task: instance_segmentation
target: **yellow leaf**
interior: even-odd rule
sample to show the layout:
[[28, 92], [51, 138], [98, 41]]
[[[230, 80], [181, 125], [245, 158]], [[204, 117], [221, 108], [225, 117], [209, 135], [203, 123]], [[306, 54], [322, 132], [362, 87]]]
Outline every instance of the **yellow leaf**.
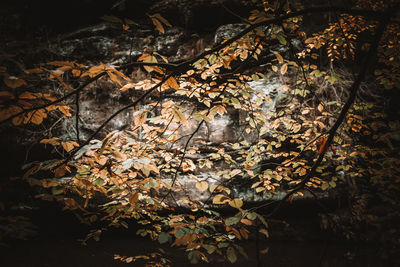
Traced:
[[158, 13], [156, 14], [155, 14], [152, 16], [156, 18], [167, 26], [170, 27], [172, 27], [172, 25], [163, 17]]
[[318, 110], [318, 111], [322, 112], [323, 111], [323, 107], [320, 103], [317, 108]]
[[282, 65], [282, 66], [280, 70], [280, 71], [283, 76], [287, 71], [288, 67], [287, 64], [286, 64]]
[[229, 200], [229, 205], [234, 208], [240, 209], [243, 205], [243, 201], [237, 198], [234, 199], [230, 201]]
[[207, 190], [209, 185], [208, 186], [208, 182], [205, 181], [201, 181], [196, 183], [196, 187], [199, 191], [203, 192]]
[[[156, 58], [157, 57], [151, 56], [153, 55], [149, 55], [143, 58], [143, 62], [150, 63], [156, 63], [158, 62]], [[142, 66], [144, 67], [146, 71], [151, 72], [154, 70], [156, 70], [152, 67], [154, 66]]]
[[275, 54], [275, 55], [279, 63], [280, 64], [284, 62], [284, 60], [282, 56], [278, 53]]
[[186, 124], [187, 120], [185, 116], [182, 112], [175, 108], [173, 108], [172, 111], [173, 114], [175, 119], [177, 119], [180, 123], [185, 124]]
[[329, 186], [330, 185], [326, 182], [323, 182], [321, 186], [321, 189], [325, 191]]
[[226, 196], [221, 194], [216, 195], [213, 199], [213, 204], [226, 204], [224, 203], [229, 202], [230, 199]]
[[46, 139], [42, 139], [40, 142], [40, 143], [45, 144], [50, 144], [54, 146], [61, 144], [58, 141], [61, 139], [57, 137], [52, 137], [54, 138]]
[[171, 78], [167, 79], [166, 84], [167, 82], [168, 86], [176, 90], [179, 90], [180, 86], [179, 85], [174, 77], [169, 77]]

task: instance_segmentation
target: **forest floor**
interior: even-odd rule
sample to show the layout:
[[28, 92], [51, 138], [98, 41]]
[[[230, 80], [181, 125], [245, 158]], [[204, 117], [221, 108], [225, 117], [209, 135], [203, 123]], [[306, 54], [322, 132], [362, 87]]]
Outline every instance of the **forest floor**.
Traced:
[[[119, 229], [109, 231], [102, 235], [100, 241], [96, 242], [91, 239], [85, 247], [80, 241], [88, 232], [88, 228], [80, 225], [72, 215], [53, 208], [30, 214], [33, 223], [38, 227], [36, 236], [27, 240], [9, 240], [0, 245], [0, 267], [55, 267], [72, 266], [76, 267], [95, 266], [129, 266], [127, 264], [114, 259], [114, 255], [129, 256], [143, 255], [155, 252], [160, 248], [165, 249], [165, 256], [172, 261], [172, 266], [192, 266], [187, 259], [187, 254], [182, 250], [175, 247], [171, 248], [168, 244], [160, 245], [156, 242], [152, 242], [149, 238], [142, 238], [135, 235], [136, 229], [123, 230]], [[261, 238], [259, 244], [261, 266], [305, 266], [310, 267], [317, 266], [328, 267], [349, 266], [353, 267], [360, 266], [382, 266], [386, 267], [395, 266], [399, 263], [385, 253], [386, 249], [376, 244], [371, 244], [340, 241], [329, 235], [325, 235], [318, 229], [312, 237], [304, 225], [314, 226], [317, 221], [308, 219], [302, 226], [301, 221], [297, 220], [297, 225], [301, 225], [296, 230], [301, 238], [295, 238], [286, 236], [282, 237], [276, 236], [270, 239]], [[240, 256], [235, 264], [229, 263], [225, 258], [211, 255], [209, 264], [201, 263], [193, 266], [257, 266], [255, 241], [251, 238], [238, 244], [244, 248], [248, 255], [248, 260]], [[143, 261], [128, 264], [130, 266], [146, 266]], [[303, 227], [304, 233], [299, 232]], [[303, 238], [310, 235], [309, 239]]]

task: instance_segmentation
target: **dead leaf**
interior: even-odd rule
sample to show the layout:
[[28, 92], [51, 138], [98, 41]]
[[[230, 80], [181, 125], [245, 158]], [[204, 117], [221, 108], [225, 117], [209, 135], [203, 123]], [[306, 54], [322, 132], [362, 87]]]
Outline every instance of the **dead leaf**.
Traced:
[[196, 183], [196, 187], [199, 191], [203, 192], [207, 190], [209, 185], [207, 181], [201, 181]]

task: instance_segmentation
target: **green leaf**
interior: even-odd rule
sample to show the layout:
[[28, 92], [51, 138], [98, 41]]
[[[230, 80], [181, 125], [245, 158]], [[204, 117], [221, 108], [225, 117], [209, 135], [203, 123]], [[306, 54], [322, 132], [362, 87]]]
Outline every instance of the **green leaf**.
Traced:
[[54, 195], [58, 195], [64, 193], [63, 187], [57, 186], [56, 187], [52, 187], [52, 194]]
[[233, 247], [228, 247], [227, 252], [227, 256], [228, 260], [232, 263], [235, 263], [237, 260], [237, 258], [235, 250]]
[[217, 56], [215, 54], [211, 54], [213, 55], [210, 55], [209, 59], [208, 59], [210, 64], [212, 65], [213, 64], [216, 62]]
[[225, 222], [226, 225], [229, 226], [236, 224], [240, 221], [240, 218], [236, 217], [230, 217], [226, 219]]
[[93, 184], [98, 185], [100, 186], [104, 184], [104, 180], [100, 178], [96, 179], [93, 183]]
[[181, 236], [185, 235], [186, 231], [184, 229], [186, 228], [181, 228], [175, 233], [175, 237], [178, 238], [183, 237]]
[[287, 43], [286, 39], [285, 38], [282, 34], [279, 34], [277, 37], [278, 41], [283, 45], [286, 45]]
[[159, 236], [158, 238], [158, 242], [161, 244], [163, 244], [169, 241], [170, 235], [170, 234], [162, 232]]
[[254, 81], [258, 81], [259, 80], [259, 76], [256, 74], [252, 74], [252, 76], [251, 76]]
[[199, 252], [197, 251], [190, 251], [188, 254], [188, 258], [191, 264], [195, 264], [199, 263], [199, 254], [198, 256]]

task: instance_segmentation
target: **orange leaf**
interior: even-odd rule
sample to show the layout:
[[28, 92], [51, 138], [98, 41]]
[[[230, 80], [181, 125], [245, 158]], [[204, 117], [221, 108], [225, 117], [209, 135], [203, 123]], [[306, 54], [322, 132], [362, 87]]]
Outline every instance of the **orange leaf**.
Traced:
[[122, 86], [122, 85], [118, 78], [115, 74], [110, 71], [107, 71], [107, 73], [111, 80], [117, 83], [121, 86]]
[[284, 60], [282, 56], [278, 53], [275, 54], [275, 55], [279, 63], [280, 64], [284, 62]]
[[60, 106], [57, 106], [57, 107], [59, 110], [61, 112], [68, 117], [72, 116], [72, 115], [69, 110], [69, 107], [64, 105]]
[[320, 154], [326, 151], [326, 147], [324, 146], [326, 146], [327, 138], [325, 137], [321, 137], [316, 143], [318, 153]]
[[168, 86], [176, 90], [179, 90], [180, 86], [179, 85], [174, 77], [170, 77], [166, 82]]
[[65, 151], [66, 150], [68, 152], [69, 152], [74, 149], [75, 145], [77, 147], [80, 145], [73, 141], [69, 141], [67, 142], [61, 142], [61, 144]]
[[153, 17], [151, 17], [151, 19], [154, 25], [156, 26], [157, 30], [161, 32], [161, 33], [165, 33], [165, 31], [160, 21], [157, 19]]
[[172, 27], [172, 25], [163, 17], [158, 13], [156, 14], [155, 14], [152, 16], [156, 18], [167, 26], [170, 27]]
[[282, 66], [280, 70], [280, 71], [283, 76], [287, 71], [288, 67], [287, 64], [286, 64], [282, 65]]
[[18, 96], [18, 98], [23, 99], [35, 99], [38, 97], [34, 94], [29, 92], [24, 92]]
[[38, 109], [40, 110], [33, 111], [28, 113], [26, 119], [25, 117], [24, 123], [26, 124], [30, 122], [34, 124], [39, 125], [43, 122], [43, 119], [47, 117], [47, 112], [46, 114], [45, 109]]
[[59, 145], [59, 142], [57, 142], [61, 139], [57, 137], [52, 137], [54, 138], [46, 139], [42, 139], [40, 142], [40, 143], [45, 144], [50, 144], [54, 146]]

